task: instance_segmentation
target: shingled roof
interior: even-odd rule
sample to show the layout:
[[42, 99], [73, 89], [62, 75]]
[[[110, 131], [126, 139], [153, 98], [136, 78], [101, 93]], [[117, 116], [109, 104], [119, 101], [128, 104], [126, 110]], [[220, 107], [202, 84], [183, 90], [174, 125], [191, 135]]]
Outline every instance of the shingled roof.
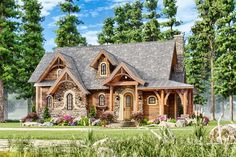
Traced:
[[102, 45], [98, 46], [78, 47], [73, 47], [59, 48], [55, 49], [54, 53], [47, 53], [45, 54], [37, 67], [28, 82], [37, 82], [38, 79], [54, 57], [55, 53], [60, 53], [67, 56], [71, 56], [69, 58], [73, 60], [77, 70], [77, 72], [81, 79], [84, 85], [88, 90], [97, 89], [106, 89], [109, 87], [103, 86], [104, 79], [96, 79], [96, 69], [89, 66], [101, 50], [104, 50], [111, 54], [113, 59], [120, 63], [123, 62], [128, 63], [130, 67], [132, 67], [137, 75], [146, 82], [149, 80], [159, 80], [166, 81], [170, 79], [171, 70], [171, 66], [175, 44], [175, 40], [169, 40], [171, 41], [159, 42], [154, 42], [134, 43], [124, 44]]

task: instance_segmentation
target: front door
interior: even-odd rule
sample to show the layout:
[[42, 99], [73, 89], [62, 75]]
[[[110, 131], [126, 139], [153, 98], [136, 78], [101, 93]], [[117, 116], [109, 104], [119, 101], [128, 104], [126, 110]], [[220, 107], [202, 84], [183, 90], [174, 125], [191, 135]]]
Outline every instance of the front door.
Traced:
[[131, 114], [133, 106], [133, 95], [130, 93], [126, 93], [124, 96], [124, 120], [129, 120], [131, 118]]

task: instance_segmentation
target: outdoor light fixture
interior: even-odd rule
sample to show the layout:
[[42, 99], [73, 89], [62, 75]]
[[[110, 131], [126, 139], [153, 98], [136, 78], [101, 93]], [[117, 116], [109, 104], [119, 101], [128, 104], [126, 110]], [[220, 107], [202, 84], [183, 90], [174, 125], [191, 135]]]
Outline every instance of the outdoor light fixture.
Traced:
[[143, 98], [139, 95], [138, 99], [139, 97], [139, 101], [140, 100]]
[[116, 96], [116, 99], [117, 101], [121, 99], [120, 98], [119, 96]]
[[82, 101], [82, 97], [80, 95], [79, 97], [79, 101]]

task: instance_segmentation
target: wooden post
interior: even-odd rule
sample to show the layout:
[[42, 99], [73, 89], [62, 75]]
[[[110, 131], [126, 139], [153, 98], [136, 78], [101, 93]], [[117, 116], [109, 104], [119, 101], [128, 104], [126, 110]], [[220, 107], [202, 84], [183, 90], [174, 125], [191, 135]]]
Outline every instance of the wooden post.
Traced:
[[185, 116], [187, 113], [188, 115], [188, 93], [187, 89], [184, 93], [183, 102], [183, 107], [184, 111], [183, 111]]
[[39, 88], [40, 87], [36, 86], [36, 105], [35, 103], [36, 107], [36, 113], [38, 113], [39, 105]]
[[176, 119], [177, 117], [177, 96], [175, 92], [174, 97], [174, 115]]
[[160, 115], [164, 115], [164, 90], [161, 90], [161, 95], [160, 108]]
[[136, 84], [135, 87], [135, 104], [133, 110], [134, 108], [134, 112], [137, 112], [138, 110], [138, 88]]
[[109, 104], [109, 110], [112, 111], [113, 103], [113, 86], [110, 86], [110, 93], [109, 97], [110, 95], [109, 99], [110, 103]]

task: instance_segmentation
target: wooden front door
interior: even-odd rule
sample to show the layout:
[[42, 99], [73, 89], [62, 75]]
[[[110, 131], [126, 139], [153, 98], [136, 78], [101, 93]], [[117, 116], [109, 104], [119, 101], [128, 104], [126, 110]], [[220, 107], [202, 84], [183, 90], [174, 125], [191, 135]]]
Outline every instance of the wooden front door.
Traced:
[[124, 120], [128, 120], [131, 119], [131, 115], [133, 106], [133, 95], [130, 93], [128, 93], [124, 95]]

